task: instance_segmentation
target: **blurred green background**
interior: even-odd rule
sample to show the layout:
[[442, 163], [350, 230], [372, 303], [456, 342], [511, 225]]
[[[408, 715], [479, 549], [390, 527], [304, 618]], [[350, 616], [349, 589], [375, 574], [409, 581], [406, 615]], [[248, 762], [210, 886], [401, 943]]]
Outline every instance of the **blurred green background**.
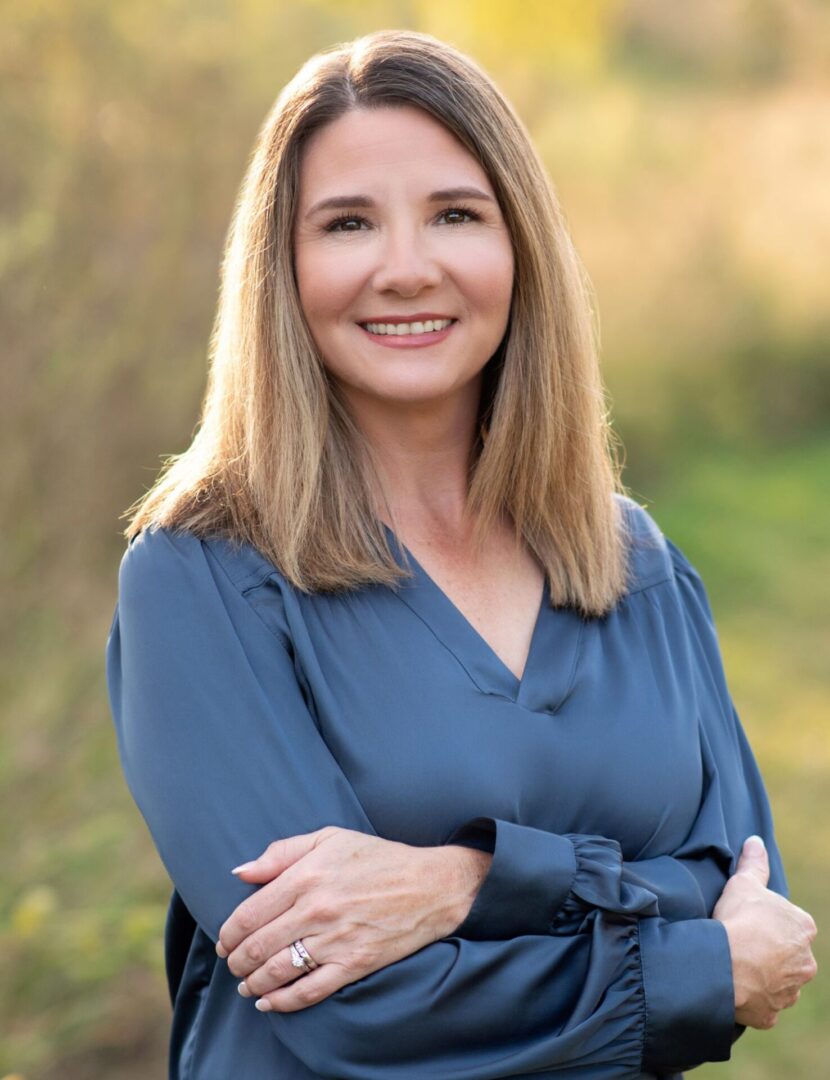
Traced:
[[[36, 1080], [162, 1077], [169, 1020], [162, 960], [162, 930], [169, 885], [119, 771], [103, 675], [103, 651], [115, 601], [123, 509], [153, 482], [163, 456], [185, 449], [196, 424], [225, 230], [254, 138], [279, 89], [312, 52], [379, 27], [412, 27], [446, 39], [481, 61], [513, 101], [546, 161], [596, 292], [605, 376], [626, 458], [625, 482], [700, 569], [712, 598], [732, 693], [767, 782], [794, 900], [817, 918], [819, 967], [829, 951], [822, 930], [830, 918], [830, 744], [826, 723], [830, 701], [830, 504], [830, 291], [830, 8], [818, 0], [753, 0], [528, 2], [516, 8], [500, 0], [333, 2], [22, 0], [3, 3], [0, 194], [0, 428], [4, 525], [0, 567], [5, 599], [0, 658], [0, 822], [4, 850], [0, 898], [0, 1073]], [[702, 1067], [695, 1076], [748, 1079], [825, 1076], [830, 1050], [826, 986], [820, 974], [771, 1032], [747, 1031], [728, 1064]]]

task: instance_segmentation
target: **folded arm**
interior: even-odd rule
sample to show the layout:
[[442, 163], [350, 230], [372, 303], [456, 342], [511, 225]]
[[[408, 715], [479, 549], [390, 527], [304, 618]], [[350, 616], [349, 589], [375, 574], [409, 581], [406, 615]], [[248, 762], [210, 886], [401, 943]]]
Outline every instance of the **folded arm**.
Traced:
[[[574, 924], [565, 919], [552, 933], [523, 932], [509, 940], [466, 940], [457, 933], [344, 987], [313, 1007], [290, 1013], [263, 1014], [262, 1019], [312, 1069], [329, 1077], [421, 1080], [438, 1075], [476, 1080], [590, 1066], [607, 1066], [609, 1077], [639, 1068], [669, 1071], [729, 1057], [735, 1028], [729, 945], [722, 923], [705, 918], [672, 923], [656, 914], [656, 894], [639, 884], [625, 882], [617, 897], [606, 895]], [[122, 561], [118, 605], [107, 646], [107, 677], [120, 754], [127, 781], [180, 896], [202, 930], [216, 942], [221, 924], [252, 890], [230, 874], [230, 868], [276, 839], [334, 824], [375, 834], [354, 792], [319, 733], [302, 695], [290, 649], [270, 633], [212, 554], [195, 537], [159, 531], [136, 539]], [[567, 853], [570, 837], [556, 840]]]
[[727, 686], [713, 615], [702, 580], [677, 546], [663, 537], [673, 564], [675, 595], [683, 625], [680, 647], [688, 648], [696, 681], [701, 763], [705, 786], [696, 818], [684, 841], [675, 851], [644, 859], [625, 859], [617, 840], [590, 834], [556, 834], [490, 817], [476, 817], [457, 828], [446, 840], [492, 852], [493, 859], [469, 914], [454, 933], [476, 939], [510, 938], [518, 933], [552, 933], [578, 924], [585, 912], [594, 908], [660, 916], [670, 921], [708, 918], [735, 867], [745, 838], [754, 833], [763, 837], [770, 857], [770, 889], [787, 897], [788, 889], [763, 781]]

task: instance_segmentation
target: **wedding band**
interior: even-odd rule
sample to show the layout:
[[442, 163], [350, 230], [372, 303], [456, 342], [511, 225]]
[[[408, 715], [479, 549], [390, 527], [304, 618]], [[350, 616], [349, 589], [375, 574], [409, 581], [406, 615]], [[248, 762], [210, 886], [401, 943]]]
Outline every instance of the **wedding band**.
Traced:
[[292, 966], [303, 969], [306, 973], [312, 971], [319, 966], [310, 955], [300, 939], [291, 944], [290, 948], [292, 960]]

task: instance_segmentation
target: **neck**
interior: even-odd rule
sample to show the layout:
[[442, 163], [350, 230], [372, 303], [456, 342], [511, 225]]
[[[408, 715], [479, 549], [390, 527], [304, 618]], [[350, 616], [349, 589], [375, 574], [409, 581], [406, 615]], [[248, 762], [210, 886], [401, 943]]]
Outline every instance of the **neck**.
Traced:
[[477, 384], [472, 391], [441, 402], [389, 403], [373, 398], [356, 400], [349, 394], [350, 410], [371, 448], [380, 487], [376, 500], [381, 520], [411, 535], [437, 534], [463, 540], [471, 528], [466, 514], [470, 460], [478, 434], [479, 388]]

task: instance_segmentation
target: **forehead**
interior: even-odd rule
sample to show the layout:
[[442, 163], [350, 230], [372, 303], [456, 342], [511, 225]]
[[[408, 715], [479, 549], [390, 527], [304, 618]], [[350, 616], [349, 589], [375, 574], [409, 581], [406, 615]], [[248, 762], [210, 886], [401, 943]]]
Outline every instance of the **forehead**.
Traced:
[[313, 133], [304, 147], [300, 159], [300, 200], [303, 205], [320, 196], [352, 192], [368, 192], [397, 178], [430, 188], [454, 186], [464, 182], [476, 184], [492, 195], [492, 189], [483, 168], [451, 131], [423, 110], [408, 105], [373, 109], [354, 109]]

